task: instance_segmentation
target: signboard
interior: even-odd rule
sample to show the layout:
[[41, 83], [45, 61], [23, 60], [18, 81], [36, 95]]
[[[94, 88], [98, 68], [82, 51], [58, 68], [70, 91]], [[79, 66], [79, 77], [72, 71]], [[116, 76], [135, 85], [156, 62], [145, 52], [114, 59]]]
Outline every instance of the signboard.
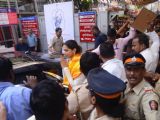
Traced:
[[92, 28], [95, 24], [96, 26], [96, 12], [90, 11], [86, 12], [80, 12], [79, 15], [79, 22], [80, 36], [80, 41], [83, 42], [94, 42], [94, 37], [92, 32]]
[[5, 25], [9, 24], [8, 16], [7, 13], [0, 13], [0, 25]]
[[4, 8], [0, 8], [0, 25], [9, 25], [18, 24], [17, 14], [15, 9], [10, 9], [6, 8], [8, 9]]
[[29, 17], [24, 17], [20, 18], [21, 23], [22, 27], [22, 32], [25, 37], [28, 35], [28, 30], [32, 29], [33, 33], [39, 38], [39, 32], [38, 25], [38, 21], [36, 16], [33, 16]]
[[16, 10], [16, 1], [18, 0], [0, 0], [0, 8], [6, 8], [10, 7], [11, 8], [15, 8]]
[[55, 3], [47, 5], [44, 5], [44, 9], [45, 19], [46, 30], [48, 45], [50, 45], [52, 40], [55, 35], [55, 29], [58, 27], [62, 28], [62, 34], [64, 42], [71, 39], [75, 40], [74, 39], [74, 23], [73, 18], [74, 20], [73, 16], [74, 18], [73, 9], [73, 2], [71, 1], [72, 2], [67, 2]]
[[144, 7], [136, 18], [137, 19], [133, 22], [132, 27], [133, 27], [138, 30], [142, 32], [143, 32], [148, 28], [150, 23], [155, 19], [157, 15], [151, 11], [145, 8]]

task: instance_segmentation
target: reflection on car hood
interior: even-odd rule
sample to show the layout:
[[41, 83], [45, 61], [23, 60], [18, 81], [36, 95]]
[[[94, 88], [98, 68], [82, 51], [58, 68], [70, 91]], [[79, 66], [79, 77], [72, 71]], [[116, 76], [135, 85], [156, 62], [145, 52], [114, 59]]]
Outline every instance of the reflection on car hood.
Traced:
[[25, 67], [38, 64], [42, 64], [46, 62], [37, 61], [33, 61], [31, 62], [23, 62], [13, 65], [13, 69], [16, 69]]

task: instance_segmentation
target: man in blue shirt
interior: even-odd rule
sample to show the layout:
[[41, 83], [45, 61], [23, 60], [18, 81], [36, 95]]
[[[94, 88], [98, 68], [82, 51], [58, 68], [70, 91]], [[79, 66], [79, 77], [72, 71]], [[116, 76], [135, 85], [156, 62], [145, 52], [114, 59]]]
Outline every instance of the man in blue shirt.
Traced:
[[2, 101], [6, 108], [7, 112], [7, 120], [25, 120], [32, 115], [32, 112], [30, 106], [30, 99], [31, 89], [24, 87], [18, 86], [20, 87], [16, 87], [10, 82], [13, 82], [14, 78], [12, 64], [10, 60], [6, 58], [0, 57], [0, 101]]
[[36, 51], [37, 49], [37, 40], [36, 36], [33, 32], [31, 28], [29, 31], [29, 34], [27, 36], [27, 41], [29, 48], [30, 51]]

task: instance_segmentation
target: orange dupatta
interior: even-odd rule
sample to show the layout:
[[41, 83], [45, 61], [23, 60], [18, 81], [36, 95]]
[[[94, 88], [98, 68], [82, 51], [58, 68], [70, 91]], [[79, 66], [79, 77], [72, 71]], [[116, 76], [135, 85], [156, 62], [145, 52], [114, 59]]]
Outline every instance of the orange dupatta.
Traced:
[[[78, 77], [79, 77], [81, 73], [80, 68], [80, 62], [81, 54], [75, 54], [71, 60], [69, 62], [68, 67], [70, 71], [71, 75], [73, 79], [73, 80]], [[69, 86], [69, 82], [66, 76], [64, 76], [63, 84]]]

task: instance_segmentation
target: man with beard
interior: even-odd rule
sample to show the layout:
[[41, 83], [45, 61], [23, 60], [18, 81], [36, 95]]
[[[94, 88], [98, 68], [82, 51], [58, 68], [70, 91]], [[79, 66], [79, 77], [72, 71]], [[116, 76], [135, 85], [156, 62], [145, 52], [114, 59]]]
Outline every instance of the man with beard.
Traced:
[[147, 72], [155, 72], [158, 62], [159, 56], [159, 47], [160, 45], [159, 38], [158, 34], [154, 31], [150, 32], [148, 32], [146, 36], [144, 33], [139, 34], [133, 39], [132, 44], [132, 50], [138, 53], [139, 53], [145, 58], [146, 62], [145, 67]]
[[[124, 115], [125, 120], [157, 120], [160, 118], [159, 114], [160, 116], [160, 108], [159, 106], [160, 102], [158, 94], [155, 92], [151, 85], [144, 80], [145, 66], [145, 62], [146, 62], [144, 58], [141, 54], [132, 54], [126, 56], [123, 62], [125, 67], [127, 79], [128, 79], [127, 87], [124, 93], [126, 101], [126, 105], [125, 116]], [[155, 102], [154, 107], [151, 103]]]

